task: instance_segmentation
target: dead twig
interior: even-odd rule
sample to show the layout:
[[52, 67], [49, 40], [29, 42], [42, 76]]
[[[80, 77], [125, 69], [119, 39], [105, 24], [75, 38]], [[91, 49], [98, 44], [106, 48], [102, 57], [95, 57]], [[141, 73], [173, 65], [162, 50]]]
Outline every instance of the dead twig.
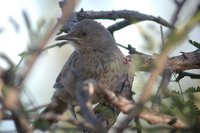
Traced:
[[[89, 83], [93, 85], [93, 87], [97, 93], [102, 95], [103, 94], [105, 99], [110, 103], [111, 103], [123, 112], [123, 113], [128, 114], [134, 109], [138, 107], [133, 101], [128, 100], [122, 96], [121, 95], [117, 95], [113, 92], [107, 89], [104, 89], [97, 85], [95, 81], [94, 83], [91, 79]], [[147, 121], [153, 124], [164, 123], [170, 125], [175, 128], [186, 128], [187, 126], [187, 124], [182, 121], [171, 116], [165, 115], [159, 112], [157, 112], [153, 110], [145, 108], [143, 108], [143, 109], [139, 115], [138, 116], [138, 117]], [[98, 86], [98, 89], [95, 88]]]
[[96, 128], [91, 124], [86, 121], [80, 121], [76, 119], [72, 119], [68, 117], [65, 115], [59, 115], [51, 113], [47, 113], [45, 114], [32, 116], [33, 119], [39, 119], [52, 120], [61, 121], [70, 122], [68, 123], [78, 126], [76, 127], [81, 127], [82, 129], [93, 130], [91, 131], [96, 131]]
[[200, 75], [199, 74], [195, 74], [187, 72], [180, 72], [179, 71], [178, 76], [175, 81], [178, 82], [183, 78], [186, 76], [190, 77], [192, 79], [200, 79]]
[[[61, 29], [59, 33], [66, 32], [66, 33], [79, 21], [85, 19], [108, 19], [113, 20], [120, 19], [124, 19], [123, 21], [116, 23], [110, 26], [108, 29], [112, 33], [117, 30], [121, 29], [129, 25], [137, 23], [143, 21], [152, 21], [162, 25], [169, 28], [169, 29], [173, 29], [174, 27], [174, 26], [167, 22], [167, 21], [160, 17], [156, 17], [151, 15], [144, 14], [137, 11], [131, 10], [127, 10], [109, 11], [84, 11], [82, 8], [81, 11], [77, 12], [75, 12], [73, 16], [70, 17], [70, 21], [65, 22], [65, 24], [63, 28]], [[60, 7], [63, 9], [62, 6]], [[64, 12], [63, 10], [61, 11]]]
[[183, 6], [187, 0], [182, 0], [180, 3], [178, 0], [174, 0], [174, 4], [175, 2], [177, 9], [176, 7], [176, 11], [175, 11], [171, 21], [171, 25], [173, 25], [174, 26], [178, 19], [180, 13]]
[[35, 63], [41, 52], [40, 48], [41, 49], [43, 49], [47, 43], [49, 39], [61, 26], [61, 24], [64, 24], [67, 20], [73, 11], [76, 3], [74, 0], [68, 0], [68, 3], [64, 6], [63, 11], [64, 13], [57, 23], [55, 24], [53, 28], [48, 31], [42, 40], [40, 45], [39, 50], [37, 50], [32, 54], [30, 59], [29, 62], [29, 63], [26, 70], [25, 69], [23, 75], [20, 76], [20, 80], [18, 84], [18, 86], [20, 86], [32, 68], [34, 63]]

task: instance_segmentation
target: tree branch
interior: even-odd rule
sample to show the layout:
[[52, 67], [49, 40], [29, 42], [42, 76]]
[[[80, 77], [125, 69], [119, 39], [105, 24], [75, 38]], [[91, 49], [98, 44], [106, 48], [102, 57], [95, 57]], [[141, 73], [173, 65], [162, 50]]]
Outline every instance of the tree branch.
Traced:
[[169, 29], [173, 29], [174, 28], [173, 25], [172, 25], [162, 18], [160, 17], [156, 17], [152, 15], [148, 15], [141, 13], [137, 11], [129, 10], [108, 11], [85, 11], [82, 9], [81, 11], [77, 12], [76, 12], [70, 17], [70, 21], [68, 21], [65, 23], [64, 28], [61, 29], [59, 33], [65, 32], [67, 33], [77, 22], [78, 21], [85, 19], [108, 19], [112, 20], [121, 19], [125, 19], [125, 20], [118, 23], [114, 24], [109, 27], [109, 29], [111, 32], [112, 33], [115, 31], [125, 27], [132, 24], [143, 21], [152, 21], [162, 25], [169, 28]]
[[38, 58], [41, 52], [41, 51], [45, 46], [49, 40], [50, 37], [58, 30], [61, 25], [62, 24], [63, 24], [67, 21], [71, 14], [71, 13], [74, 9], [75, 5], [75, 1], [73, 0], [68, 0], [68, 4], [65, 4], [67, 5], [63, 7], [63, 14], [61, 18], [59, 20], [53, 27], [53, 28], [48, 31], [45, 35], [43, 39], [42, 38], [41, 42], [39, 46], [41, 46], [37, 49], [40, 49], [35, 51], [34, 52], [31, 56], [29, 60], [29, 63], [26, 70], [24, 70], [24, 72], [20, 77], [18, 85], [19, 86], [21, 85], [31, 70], [34, 64]]
[[171, 69], [165, 69], [163, 72], [162, 77], [162, 81], [161, 79], [160, 85], [157, 90], [154, 101], [152, 103], [152, 108], [157, 111], [159, 111], [160, 106], [161, 102], [162, 97], [163, 99], [163, 94], [164, 94], [170, 82], [170, 81], [172, 74], [172, 73]]
[[[138, 117], [143, 119], [153, 124], [164, 123], [170, 125], [175, 128], [186, 128], [187, 126], [187, 124], [180, 120], [170, 116], [162, 114], [163, 113], [157, 112], [155, 111], [150, 109], [144, 108], [141, 112]], [[100, 87], [97, 87], [98, 89], [95, 87], [93, 87], [97, 93], [102, 95], [103, 94], [107, 102], [111, 103], [124, 113], [128, 114], [130, 111], [137, 107], [135, 103], [132, 101], [128, 100], [122, 96], [121, 95], [117, 95], [113, 92], [107, 89], [104, 89]], [[90, 80], [94, 86], [96, 86], [98, 85]]]
[[123, 18], [126, 19], [133, 21], [131, 22], [136, 22], [145, 21], [147, 20], [155, 22], [167, 27], [171, 29], [172, 28], [174, 27], [167, 22], [167, 21], [160, 17], [156, 17], [151, 15], [147, 15], [139, 12], [138, 11], [128, 10], [119, 10], [117, 11], [81, 11], [77, 13], [78, 20], [87, 19], [109, 19], [114, 20]]
[[174, 2], [176, 5], [177, 6], [176, 11], [175, 11], [171, 21], [171, 25], [173, 25], [174, 26], [177, 21], [179, 16], [177, 15], [179, 15], [181, 10], [183, 6], [187, 0], [182, 0], [180, 3], [178, 0], [174, 0]]
[[[178, 73], [186, 70], [195, 69], [200, 69], [200, 50], [196, 50], [192, 52], [182, 53], [184, 54], [176, 56], [169, 58], [169, 59], [166, 66], [165, 67], [166, 69], [170, 69], [174, 72]], [[129, 64], [131, 68], [131, 70], [136, 71], [143, 71], [150, 72], [151, 70], [154, 66], [154, 62], [156, 62], [158, 61], [158, 57], [157, 55], [153, 55], [139, 54], [131, 54], [126, 57], [129, 62]]]
[[119, 22], [114, 23], [116, 24], [110, 25], [107, 29], [113, 36], [114, 31], [120, 30], [121, 29], [127, 26], [132, 24], [132, 22], [128, 19], [126, 19]]
[[35, 119], [41, 119], [50, 120], [63, 121], [70, 122], [68, 123], [78, 126], [76, 127], [80, 127], [84, 129], [88, 129], [94, 131], [96, 131], [96, 128], [91, 124], [86, 121], [82, 121], [82, 122], [78, 120], [69, 118], [65, 115], [59, 115], [51, 113], [47, 113], [45, 114], [33, 116], [31, 116]]
[[200, 75], [199, 74], [195, 74], [186, 72], [179, 72], [178, 75], [177, 79], [176, 77], [176, 82], [177, 82], [186, 76], [190, 77], [192, 79], [200, 79]]

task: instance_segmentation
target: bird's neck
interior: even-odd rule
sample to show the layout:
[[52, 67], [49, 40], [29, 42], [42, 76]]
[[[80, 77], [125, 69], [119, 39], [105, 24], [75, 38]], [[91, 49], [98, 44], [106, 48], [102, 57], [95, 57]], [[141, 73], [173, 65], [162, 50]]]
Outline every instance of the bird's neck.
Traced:
[[76, 51], [80, 54], [81, 58], [88, 58], [93, 59], [93, 58], [97, 59], [97, 58], [101, 60], [101, 58], [105, 57], [105, 55], [108, 60], [113, 60], [118, 59], [116, 60], [121, 60], [123, 59], [123, 55], [119, 48], [116, 46], [112, 47], [108, 47], [105, 49], [96, 49], [82, 50], [84, 49], [80, 50], [78, 50]]
[[119, 50], [117, 46], [112, 46], [111, 48], [108, 44], [108, 47], [102, 48], [99, 47], [95, 48], [88, 48], [90, 49], [86, 48], [82, 48], [78, 49], [76, 47], [76, 51], [82, 55], [92, 55], [102, 53], [114, 53], [119, 51], [117, 50]]

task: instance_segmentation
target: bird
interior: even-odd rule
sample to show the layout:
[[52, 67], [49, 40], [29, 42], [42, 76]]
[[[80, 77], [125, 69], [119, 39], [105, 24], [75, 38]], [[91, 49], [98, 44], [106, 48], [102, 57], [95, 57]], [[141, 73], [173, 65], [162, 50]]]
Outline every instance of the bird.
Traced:
[[[106, 28], [102, 25], [96, 21], [87, 19], [83, 19], [76, 24], [67, 34], [59, 36], [55, 39], [59, 41], [64, 40], [69, 41], [74, 48], [73, 52], [63, 67], [57, 78], [53, 87], [55, 91], [51, 99], [51, 101], [47, 106], [42, 112], [41, 114], [49, 113], [49, 112], [57, 114], [63, 114], [67, 109], [71, 111], [74, 117], [76, 118], [76, 114], [74, 112], [74, 108], [79, 105], [78, 101], [76, 97], [76, 84], [77, 80], [74, 71], [78, 71], [79, 79], [83, 81], [89, 79], [93, 79], [99, 84], [105, 87], [104, 89], [108, 89], [112, 91], [120, 90], [123, 86], [123, 84], [127, 79], [128, 73], [124, 65], [124, 56], [118, 47], [116, 42], [114, 38]], [[94, 94], [91, 99], [93, 103], [97, 103], [103, 98]], [[55, 121], [53, 120], [48, 120], [42, 130], [47, 130]], [[37, 128], [38, 125], [38, 121], [34, 123]]]

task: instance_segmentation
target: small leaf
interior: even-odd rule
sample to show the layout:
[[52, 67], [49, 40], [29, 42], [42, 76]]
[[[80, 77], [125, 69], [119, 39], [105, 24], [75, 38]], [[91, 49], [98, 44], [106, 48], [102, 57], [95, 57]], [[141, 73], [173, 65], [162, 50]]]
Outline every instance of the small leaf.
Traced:
[[32, 27], [29, 16], [28, 15], [26, 11], [24, 10], [23, 9], [22, 13], [26, 26], [29, 32], [30, 32], [33, 30], [31, 29]]
[[192, 40], [188, 40], [190, 41], [188, 42], [197, 48], [200, 49], [200, 43]]
[[30, 54], [28, 52], [24, 51], [22, 53], [18, 54], [19, 56], [23, 58], [24, 57], [28, 56]]
[[186, 91], [185, 89], [185, 93], [191, 93], [200, 92], [200, 86], [196, 87], [189, 87]]

